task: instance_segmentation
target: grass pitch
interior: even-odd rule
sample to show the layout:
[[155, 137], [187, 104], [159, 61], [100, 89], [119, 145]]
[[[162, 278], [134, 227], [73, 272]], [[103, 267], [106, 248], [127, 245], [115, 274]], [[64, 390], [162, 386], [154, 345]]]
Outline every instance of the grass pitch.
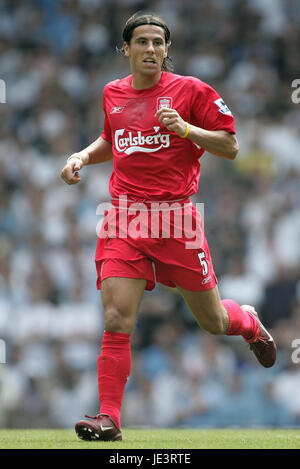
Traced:
[[0, 449], [107, 449], [111, 450], [134, 449], [300, 449], [300, 430], [273, 429], [269, 430], [245, 429], [189, 430], [163, 429], [156, 430], [146, 429], [122, 429], [123, 441], [119, 442], [86, 442], [79, 440], [73, 430], [40, 429], [20, 430], [2, 429], [0, 433]]

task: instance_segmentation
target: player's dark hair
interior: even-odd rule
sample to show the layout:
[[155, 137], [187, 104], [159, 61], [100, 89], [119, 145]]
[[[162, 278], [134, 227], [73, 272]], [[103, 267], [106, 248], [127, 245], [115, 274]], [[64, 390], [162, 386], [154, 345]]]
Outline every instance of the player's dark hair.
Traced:
[[[129, 45], [133, 34], [133, 30], [137, 27], [143, 25], [153, 25], [158, 26], [164, 30], [165, 40], [167, 46], [171, 46], [170, 35], [170, 31], [166, 23], [160, 18], [152, 14], [142, 14], [136, 13], [126, 21], [122, 36], [124, 41]], [[165, 71], [170, 72], [174, 71], [174, 67], [171, 59], [168, 55], [164, 60], [161, 68]], [[124, 55], [124, 49], [123, 47], [119, 49], [116, 50]]]

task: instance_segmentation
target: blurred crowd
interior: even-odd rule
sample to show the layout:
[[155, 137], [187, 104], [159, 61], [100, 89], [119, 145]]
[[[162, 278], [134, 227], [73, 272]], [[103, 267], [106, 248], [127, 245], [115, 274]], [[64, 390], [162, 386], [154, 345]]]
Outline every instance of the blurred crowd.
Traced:
[[100, 294], [96, 289], [96, 272], [93, 259], [96, 242], [96, 226], [101, 220], [96, 211], [98, 204], [109, 200], [108, 183], [112, 168], [111, 162], [82, 170], [82, 181], [76, 186], [66, 186], [60, 178], [60, 172], [70, 154], [83, 148], [100, 135], [103, 126], [102, 89], [106, 82], [129, 74], [128, 61], [115, 51], [122, 43], [122, 29], [127, 18], [137, 10], [150, 11], [162, 16], [170, 26], [172, 44], [169, 52], [177, 73], [196, 76], [212, 85], [222, 96], [235, 116], [240, 149], [237, 159], [233, 162], [205, 154], [202, 158], [200, 185], [193, 201], [205, 203], [205, 228], [222, 297], [255, 306], [278, 343], [278, 362], [271, 370], [264, 370], [257, 365], [242, 338], [214, 337], [201, 331], [177, 291], [157, 285], [153, 292], [144, 294], [137, 325], [132, 337], [133, 353], [132, 371], [124, 398], [123, 424], [129, 426], [187, 427], [230, 426], [296, 426], [300, 424], [300, 367], [295, 340], [300, 338], [300, 267], [299, 153], [300, 119], [299, 105], [292, 101], [292, 81], [300, 77], [300, 13], [298, 0], [27, 0], [2, 0], [0, 4], [0, 78], [6, 82], [6, 104], [0, 103], [0, 337], [6, 343], [6, 364], [0, 364], [0, 427], [71, 427], [82, 414], [98, 412], [96, 359], [100, 351], [103, 326], [103, 313]]

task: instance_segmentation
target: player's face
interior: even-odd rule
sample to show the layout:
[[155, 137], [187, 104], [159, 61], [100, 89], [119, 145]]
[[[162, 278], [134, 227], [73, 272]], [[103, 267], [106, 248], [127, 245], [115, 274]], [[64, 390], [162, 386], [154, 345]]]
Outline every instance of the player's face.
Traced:
[[135, 28], [129, 45], [124, 42], [124, 47], [125, 55], [129, 57], [132, 74], [137, 73], [145, 75], [154, 75], [161, 72], [163, 61], [167, 54], [168, 49], [165, 40], [164, 30], [161, 27], [153, 25], [142, 25]]

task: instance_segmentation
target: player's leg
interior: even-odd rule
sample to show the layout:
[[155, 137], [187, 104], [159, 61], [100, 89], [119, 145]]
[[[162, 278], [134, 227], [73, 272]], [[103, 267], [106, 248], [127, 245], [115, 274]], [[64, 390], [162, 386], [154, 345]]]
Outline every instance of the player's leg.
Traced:
[[103, 280], [101, 285], [102, 299], [104, 310], [104, 327], [105, 331], [130, 334], [135, 326], [137, 311], [145, 289], [147, 281], [143, 279], [112, 277]]
[[101, 352], [97, 362], [100, 409], [100, 413], [90, 420], [82, 420], [76, 424], [75, 428], [78, 436], [83, 439], [121, 440], [120, 414], [124, 391], [131, 367], [131, 356], [130, 335], [135, 325], [138, 308], [147, 283], [147, 280], [130, 278], [110, 277], [102, 280], [101, 287], [105, 318], [105, 328], [103, 336]]
[[227, 311], [221, 302], [221, 300], [217, 286], [211, 289], [203, 291], [189, 291], [177, 285], [177, 288], [183, 297], [201, 328], [212, 334], [226, 334], [229, 324], [229, 316]]
[[177, 285], [177, 288], [181, 293], [196, 319], [200, 327], [213, 334], [240, 335], [249, 343], [251, 348], [259, 361], [264, 367], [270, 367], [275, 363], [276, 357], [276, 346], [271, 336], [259, 320], [256, 311], [252, 306], [246, 305], [241, 306], [233, 300], [229, 299], [221, 300], [217, 286], [205, 291], [190, 291], [182, 288]]
[[112, 277], [104, 279], [101, 286], [105, 318], [105, 328], [103, 336], [101, 353], [98, 359], [98, 377], [100, 408], [100, 412], [104, 414], [108, 414], [120, 429], [120, 414], [122, 401], [126, 383], [130, 373], [131, 363], [131, 355], [130, 338], [135, 325], [138, 308], [144, 291], [146, 286], [146, 280], [139, 279]]
[[[250, 348], [255, 354], [259, 362], [266, 367], [272, 366], [276, 358], [276, 347], [272, 338], [260, 322], [253, 307], [244, 305], [242, 307], [232, 300], [221, 300], [218, 289], [209, 249], [203, 229], [201, 216], [193, 206], [187, 205], [182, 212], [177, 212], [176, 220], [174, 214], [174, 236], [172, 235], [156, 246], [156, 251], [149, 254], [155, 259], [156, 280], [166, 285], [176, 286], [182, 294], [201, 327], [213, 334], [240, 335], [247, 341], [251, 342]], [[194, 222], [189, 225], [197, 228], [193, 233], [188, 225], [189, 231], [185, 230], [185, 221], [189, 218]], [[182, 236], [175, 235], [175, 229], [178, 225], [184, 228]], [[180, 224], [180, 217], [185, 219]]]
[[[183, 289], [177, 285], [177, 289], [179, 290], [196, 319], [200, 327], [201, 327], [212, 334], [226, 334], [228, 330], [233, 329], [233, 323], [236, 323], [238, 314], [235, 314], [234, 306], [236, 306], [236, 310], [240, 309], [240, 314], [241, 318], [239, 322], [239, 328], [236, 324], [235, 330], [238, 334], [236, 335], [243, 335], [246, 339], [250, 339], [254, 337], [257, 331], [256, 323], [251, 317], [248, 322], [248, 315], [244, 313], [238, 304], [234, 302], [230, 303], [230, 300], [225, 300], [222, 302], [217, 285], [209, 290], [201, 291], [191, 291]], [[245, 324], [243, 328], [243, 320]], [[233, 336], [237, 334], [229, 334]]]

